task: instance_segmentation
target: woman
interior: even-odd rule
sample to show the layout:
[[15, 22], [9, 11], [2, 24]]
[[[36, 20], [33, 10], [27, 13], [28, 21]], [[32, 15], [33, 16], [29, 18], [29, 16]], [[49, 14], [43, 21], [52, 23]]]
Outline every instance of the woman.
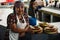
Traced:
[[35, 15], [37, 6], [37, 2], [35, 0], [31, 0], [30, 3], [28, 12], [29, 16], [30, 16], [34, 18], [35, 18]]
[[[8, 28], [10, 29], [9, 34], [9, 40], [19, 40], [17, 39], [22, 40], [26, 40], [27, 37], [27, 39], [27, 40], [31, 40], [32, 39], [28, 39], [28, 37], [24, 36], [26, 35], [26, 31], [27, 33], [29, 28], [29, 23], [27, 14], [25, 13], [24, 12], [24, 4], [20, 1], [16, 1], [14, 5], [14, 9], [13, 7], [14, 12], [8, 16], [7, 21]], [[29, 36], [30, 36], [30, 35], [29, 34]]]

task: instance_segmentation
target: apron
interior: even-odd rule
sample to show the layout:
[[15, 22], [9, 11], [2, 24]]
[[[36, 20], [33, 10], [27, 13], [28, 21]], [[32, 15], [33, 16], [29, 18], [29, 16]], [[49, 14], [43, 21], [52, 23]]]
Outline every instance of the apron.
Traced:
[[[23, 16], [24, 23], [21, 23], [19, 20], [17, 15], [16, 14], [17, 22], [17, 28], [25, 29], [23, 28], [25, 28], [27, 24], [24, 17]], [[10, 30], [9, 33], [9, 40], [18, 40], [19, 36], [19, 33], [15, 33]]]

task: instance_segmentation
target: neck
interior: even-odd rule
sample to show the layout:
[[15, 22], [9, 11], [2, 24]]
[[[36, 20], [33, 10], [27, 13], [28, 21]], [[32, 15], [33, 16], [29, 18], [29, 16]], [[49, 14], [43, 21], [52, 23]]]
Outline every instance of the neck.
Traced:
[[20, 15], [23, 15], [23, 13], [17, 13], [18, 17]]

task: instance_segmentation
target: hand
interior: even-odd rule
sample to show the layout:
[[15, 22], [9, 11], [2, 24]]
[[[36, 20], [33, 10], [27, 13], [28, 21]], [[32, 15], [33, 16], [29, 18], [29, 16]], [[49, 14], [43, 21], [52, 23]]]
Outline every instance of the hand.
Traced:
[[26, 31], [24, 32], [27, 32], [29, 28], [30, 27], [26, 27], [24, 30]]
[[23, 33], [20, 33], [19, 35], [20, 37], [24, 37], [25, 35], [24, 31]]
[[25, 32], [31, 32], [33, 30], [29, 27], [26, 27], [25, 30]]

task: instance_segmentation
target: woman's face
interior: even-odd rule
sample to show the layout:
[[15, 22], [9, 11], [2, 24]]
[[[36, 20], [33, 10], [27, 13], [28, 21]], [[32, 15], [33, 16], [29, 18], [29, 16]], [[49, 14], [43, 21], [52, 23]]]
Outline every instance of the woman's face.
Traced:
[[33, 2], [33, 7], [35, 10], [37, 6], [37, 2]]
[[15, 8], [16, 13], [19, 14], [23, 14], [24, 12], [24, 6], [23, 2], [20, 6], [18, 5], [19, 6]]

